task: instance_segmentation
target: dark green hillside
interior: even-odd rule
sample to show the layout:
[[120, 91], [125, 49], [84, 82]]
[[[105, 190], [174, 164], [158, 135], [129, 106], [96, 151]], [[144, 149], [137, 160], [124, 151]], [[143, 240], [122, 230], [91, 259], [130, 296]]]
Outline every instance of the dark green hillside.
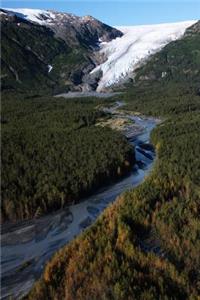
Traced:
[[[1, 16], [1, 68], [2, 90], [13, 90], [26, 91], [27, 89], [32, 90], [36, 90], [40, 93], [55, 93], [67, 90], [80, 82], [74, 81], [74, 77], [78, 70], [82, 69], [91, 64], [87, 49], [80, 46], [73, 47], [67, 44], [62, 40], [55, 37], [54, 33], [47, 27], [34, 24], [16, 17]], [[48, 65], [54, 67], [50, 73]]]
[[[136, 85], [128, 85], [125, 99], [128, 103], [127, 108], [133, 111], [138, 111], [149, 114], [163, 116], [163, 122], [153, 131], [152, 140], [157, 150], [157, 160], [152, 173], [141, 186], [122, 195], [115, 204], [108, 208], [92, 227], [70, 244], [59, 251], [47, 265], [44, 273], [27, 298], [32, 299], [66, 299], [70, 300], [109, 299], [168, 300], [174, 299], [185, 300], [196, 300], [200, 299], [200, 170], [200, 119], [199, 70], [200, 32], [194, 25], [182, 40], [172, 43], [150, 60], [148, 64], [139, 70]], [[167, 71], [167, 76], [160, 78], [163, 71]], [[157, 76], [149, 76], [150, 69]]]
[[37, 217], [46, 212], [61, 208], [84, 197], [101, 186], [109, 183], [130, 171], [131, 165], [134, 161], [134, 155], [133, 150], [124, 137], [108, 128], [102, 128], [94, 126], [97, 119], [105, 115], [96, 106], [102, 102], [95, 100], [69, 100], [46, 97], [41, 98], [9, 95], [4, 94], [2, 101], [2, 179], [2, 221], [8, 220], [12, 221], [34, 217]]

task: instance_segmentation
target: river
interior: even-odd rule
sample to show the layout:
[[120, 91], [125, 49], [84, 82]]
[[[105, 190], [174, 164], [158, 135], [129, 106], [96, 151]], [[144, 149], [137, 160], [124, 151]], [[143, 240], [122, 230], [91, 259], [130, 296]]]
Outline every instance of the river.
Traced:
[[[129, 139], [130, 143], [134, 145], [136, 150], [136, 158], [137, 162], [134, 166], [132, 172], [126, 177], [114, 184], [97, 191], [97, 193], [77, 204], [69, 206], [61, 211], [30, 221], [24, 221], [13, 224], [6, 224], [2, 225], [1, 245], [1, 275], [2, 273], [1, 299], [7, 299], [11, 297], [15, 299], [19, 299], [29, 291], [35, 282], [40, 276], [46, 263], [53, 254], [56, 251], [65, 245], [92, 223], [93, 223], [103, 210], [113, 202], [119, 194], [127, 190], [135, 187], [142, 183], [145, 177], [151, 170], [155, 156], [154, 148], [149, 144], [150, 133], [159, 121], [155, 119], [146, 117], [128, 114], [121, 115], [119, 116], [132, 120], [138, 130], [126, 132], [126, 134]], [[116, 109], [124, 104], [117, 102], [115, 106], [106, 110], [111, 113], [117, 115]]]

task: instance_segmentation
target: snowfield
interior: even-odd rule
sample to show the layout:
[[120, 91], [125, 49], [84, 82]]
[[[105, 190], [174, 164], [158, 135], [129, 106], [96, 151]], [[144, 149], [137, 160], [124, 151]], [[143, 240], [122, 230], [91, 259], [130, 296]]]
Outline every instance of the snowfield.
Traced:
[[51, 23], [55, 18], [55, 14], [52, 12], [45, 10], [35, 9], [17, 8], [11, 9], [13, 8], [2, 8], [8, 13], [11, 15], [15, 15], [19, 17], [20, 18], [33, 22], [37, 23], [41, 25], [46, 25], [47, 23]]
[[73, 21], [78, 21], [87, 22], [87, 20], [92, 18], [88, 16], [79, 17], [73, 14], [69, 13], [65, 13], [61, 12], [61, 13], [54, 11], [37, 9], [17, 8], [1, 8], [4, 10], [10, 15], [15, 15], [22, 19], [39, 24], [45, 26], [54, 25], [54, 22], [62, 22], [63, 17], [64, 19], [65, 17], [65, 21], [68, 20], [70, 24]]
[[101, 48], [100, 52], [107, 57], [106, 61], [95, 68], [91, 73], [94, 73], [100, 70], [104, 73], [99, 83], [97, 90], [99, 92], [110, 86], [119, 82], [130, 75], [133, 77], [133, 71], [148, 59], [149, 56], [157, 52], [170, 42], [181, 38], [187, 28], [197, 22], [193, 20], [184, 22], [163, 24], [137, 26], [115, 27], [125, 34], [121, 37], [106, 43], [101, 43]]
[[52, 71], [53, 67], [54, 66], [48, 65], [48, 73], [50, 73]]

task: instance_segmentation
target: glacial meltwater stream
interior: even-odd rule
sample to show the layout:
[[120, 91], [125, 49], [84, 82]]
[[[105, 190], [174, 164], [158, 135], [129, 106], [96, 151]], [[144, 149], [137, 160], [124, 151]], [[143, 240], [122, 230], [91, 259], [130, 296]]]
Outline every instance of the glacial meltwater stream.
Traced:
[[[20, 222], [13, 224], [6, 224], [2, 226], [2, 232], [1, 239], [2, 251], [1, 256], [2, 292], [1, 299], [19, 299], [29, 291], [41, 274], [46, 263], [53, 254], [56, 251], [66, 244], [79, 234], [97, 218], [105, 208], [115, 200], [118, 195], [127, 190], [138, 186], [144, 179], [151, 169], [155, 155], [154, 149], [149, 143], [150, 133], [159, 121], [153, 118], [150, 118], [120, 113], [120, 117], [133, 121], [136, 126], [136, 130], [131, 130], [125, 134], [129, 139], [130, 143], [134, 145], [136, 150], [136, 158], [137, 162], [130, 174], [116, 183], [103, 189], [97, 191], [97, 193], [77, 204], [68, 207], [62, 210], [34, 220]], [[115, 107], [106, 110], [116, 115], [118, 114], [116, 109], [122, 105], [119, 101]]]

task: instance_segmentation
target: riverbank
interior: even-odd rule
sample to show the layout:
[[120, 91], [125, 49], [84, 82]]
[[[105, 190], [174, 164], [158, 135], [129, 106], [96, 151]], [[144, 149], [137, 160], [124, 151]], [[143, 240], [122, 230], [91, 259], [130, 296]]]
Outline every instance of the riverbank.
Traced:
[[121, 92], [100, 92], [102, 93], [98, 92], [92, 91], [94, 92], [71, 92], [59, 94], [54, 96], [54, 97], [59, 98], [57, 97], [62, 97], [67, 99], [78, 98], [94, 97], [99, 98], [109, 98], [117, 96], [118, 96], [123, 93]]

